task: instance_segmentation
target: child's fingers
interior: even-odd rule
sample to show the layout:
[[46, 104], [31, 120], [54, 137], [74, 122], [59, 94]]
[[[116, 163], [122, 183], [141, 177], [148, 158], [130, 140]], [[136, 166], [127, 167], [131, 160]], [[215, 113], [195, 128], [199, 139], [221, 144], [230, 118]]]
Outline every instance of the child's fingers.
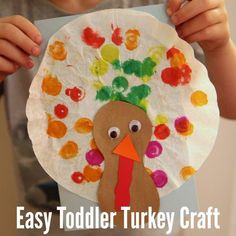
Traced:
[[15, 26], [9, 23], [0, 23], [0, 27], [1, 29], [0, 34], [0, 38], [5, 39], [6, 39], [16, 45], [30, 55], [37, 56], [40, 54], [40, 47], [35, 43], [20, 30]]
[[0, 39], [0, 55], [1, 55], [10, 60], [16, 63], [17, 64], [22, 66], [28, 69], [29, 69], [33, 67], [33, 63], [29, 56], [14, 45], [7, 41], [2, 39]]
[[[186, 41], [190, 43], [197, 42], [210, 41], [214, 42], [216, 40], [218, 41], [222, 39], [223, 41], [224, 39], [224, 35], [226, 35], [229, 33], [227, 27], [225, 27], [224, 23], [219, 23], [206, 28], [185, 38]], [[223, 31], [221, 30], [224, 29]]]
[[184, 38], [195, 33], [200, 31], [212, 25], [226, 21], [227, 15], [226, 17], [226, 13], [224, 13], [220, 10], [218, 9], [214, 9], [205, 12], [193, 18], [182, 24], [177, 27], [177, 31], [180, 37]]
[[170, 16], [178, 10], [179, 10], [179, 9], [181, 6], [184, 0], [169, 0], [167, 4], [167, 10], [166, 10], [168, 15]]
[[199, 2], [199, 0], [192, 0], [192, 1], [186, 4], [170, 17], [172, 21], [175, 25], [179, 25], [192, 18], [208, 10], [216, 8], [221, 4], [221, 1], [219, 0], [206, 0]]
[[10, 23], [14, 25], [21, 30], [30, 37], [31, 40], [38, 44], [40, 44], [42, 41], [42, 37], [40, 32], [37, 28], [37, 27], [33, 25], [30, 21], [23, 17], [19, 15], [17, 15], [13, 16], [4, 18], [1, 19], [1, 22], [6, 23]]
[[20, 66], [18, 66], [13, 62], [12, 62], [9, 60], [1, 56], [0, 57], [0, 73], [4, 73], [11, 74], [15, 72], [16, 72], [19, 67]]

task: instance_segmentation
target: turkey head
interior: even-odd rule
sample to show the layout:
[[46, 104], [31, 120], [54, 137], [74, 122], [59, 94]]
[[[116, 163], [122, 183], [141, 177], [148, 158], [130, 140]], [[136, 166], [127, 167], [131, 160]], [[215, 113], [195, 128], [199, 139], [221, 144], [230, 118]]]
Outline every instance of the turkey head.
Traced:
[[[131, 212], [148, 212], [148, 207], [152, 207], [152, 211], [157, 213], [160, 205], [159, 195], [156, 188], [143, 163], [143, 157], [152, 135], [152, 124], [144, 110], [134, 105], [120, 101], [113, 101], [101, 107], [95, 115], [93, 133], [96, 144], [98, 148], [104, 157], [104, 172], [99, 184], [97, 195], [99, 205], [102, 211], [109, 212], [116, 212], [115, 223], [118, 226], [123, 227], [124, 215], [121, 209], [122, 206], [129, 206]], [[128, 216], [128, 225], [130, 225], [130, 213]], [[145, 222], [147, 222], [149, 218], [145, 217]]]

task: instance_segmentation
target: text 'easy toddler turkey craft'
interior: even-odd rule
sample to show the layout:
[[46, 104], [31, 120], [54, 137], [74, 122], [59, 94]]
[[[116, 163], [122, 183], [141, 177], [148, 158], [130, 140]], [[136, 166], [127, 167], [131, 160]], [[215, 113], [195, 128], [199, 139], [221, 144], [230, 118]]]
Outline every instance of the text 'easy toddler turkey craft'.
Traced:
[[213, 86], [209, 81], [206, 68], [194, 58], [193, 50], [189, 45], [178, 37], [174, 29], [146, 13], [124, 9], [111, 9], [83, 15], [63, 27], [51, 37], [39, 70], [32, 83], [26, 111], [28, 119], [28, 129], [35, 153], [41, 165], [54, 180], [70, 191], [98, 203], [102, 211], [118, 213], [114, 223], [121, 226], [123, 218], [121, 206], [130, 206], [133, 212], [145, 212], [150, 205], [155, 213], [159, 211], [159, 198], [178, 188], [198, 170], [212, 149], [217, 133], [219, 118], [216, 94]]

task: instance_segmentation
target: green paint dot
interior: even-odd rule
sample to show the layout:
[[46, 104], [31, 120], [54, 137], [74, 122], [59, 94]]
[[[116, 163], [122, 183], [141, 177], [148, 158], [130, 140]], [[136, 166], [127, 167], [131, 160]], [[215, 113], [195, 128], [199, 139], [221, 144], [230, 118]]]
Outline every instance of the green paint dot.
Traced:
[[140, 77], [141, 73], [141, 71], [142, 63], [139, 61], [132, 59], [130, 59], [124, 62], [122, 67], [123, 67], [124, 74], [125, 73], [129, 75], [134, 74], [138, 77]]
[[131, 87], [130, 93], [133, 97], [137, 97], [140, 101], [141, 100], [145, 98], [149, 95], [150, 95], [151, 91], [151, 89], [148, 85], [142, 84], [144, 85], [135, 86]]
[[121, 70], [122, 68], [122, 62], [121, 64], [120, 60], [114, 60], [112, 63], [113, 69], [116, 70]]
[[112, 94], [112, 90], [111, 87], [107, 86], [102, 87], [99, 91], [97, 91], [96, 99], [102, 101], [109, 101], [107, 100], [111, 99]]
[[112, 86], [114, 90], [120, 92], [125, 92], [123, 91], [127, 90], [128, 86], [128, 81], [125, 77], [121, 76], [119, 76], [115, 78], [112, 83]]
[[148, 76], [152, 76], [154, 73], [154, 71], [156, 64], [150, 57], [146, 57], [148, 58], [145, 58], [142, 64], [142, 76], [140, 77]]

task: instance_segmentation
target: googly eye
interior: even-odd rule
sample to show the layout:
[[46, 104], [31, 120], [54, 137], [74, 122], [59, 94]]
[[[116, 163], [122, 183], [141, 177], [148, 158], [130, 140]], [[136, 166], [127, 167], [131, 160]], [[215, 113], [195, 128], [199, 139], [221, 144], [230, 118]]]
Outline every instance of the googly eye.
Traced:
[[108, 133], [109, 137], [113, 139], [118, 138], [120, 134], [120, 129], [116, 127], [111, 127], [110, 129], [109, 127]]
[[137, 120], [133, 120], [129, 123], [129, 127], [130, 131], [135, 132], [136, 132], [140, 131], [141, 127], [141, 123]]

